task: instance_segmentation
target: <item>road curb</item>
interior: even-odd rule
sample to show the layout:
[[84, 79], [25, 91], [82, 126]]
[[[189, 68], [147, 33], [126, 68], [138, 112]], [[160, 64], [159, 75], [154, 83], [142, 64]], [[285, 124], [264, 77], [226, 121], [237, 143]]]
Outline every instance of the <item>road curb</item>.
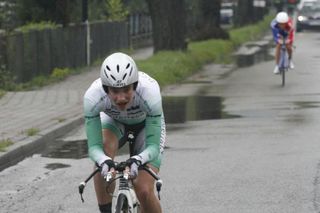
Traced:
[[0, 153], [0, 171], [1, 171], [11, 166], [16, 164], [26, 158], [36, 153], [42, 149], [50, 142], [57, 138], [62, 136], [69, 132], [76, 127], [80, 126], [84, 121], [83, 116], [81, 115], [67, 122], [61, 123], [57, 125], [52, 128], [47, 130], [36, 136], [27, 138], [27, 139], [16, 143], [8, 147], [7, 151]]

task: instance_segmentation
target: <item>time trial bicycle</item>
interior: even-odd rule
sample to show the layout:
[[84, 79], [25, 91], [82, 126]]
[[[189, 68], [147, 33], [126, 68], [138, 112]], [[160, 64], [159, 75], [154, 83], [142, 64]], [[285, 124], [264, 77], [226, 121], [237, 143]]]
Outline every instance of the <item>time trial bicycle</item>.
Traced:
[[[133, 187], [132, 183], [132, 179], [130, 179], [129, 171], [126, 162], [121, 162], [119, 163], [115, 162], [115, 168], [116, 174], [115, 178], [110, 171], [104, 178], [108, 184], [106, 189], [108, 193], [108, 188], [112, 182], [118, 180], [116, 193], [115, 198], [112, 202], [112, 213], [140, 213], [140, 204]], [[147, 172], [156, 180], [156, 187], [158, 195], [158, 199], [160, 200], [160, 193], [162, 185], [162, 181], [158, 175], [150, 168], [146, 165], [142, 165], [138, 168], [144, 170]], [[98, 167], [85, 181], [80, 183], [79, 187], [79, 191], [81, 198], [82, 202], [84, 202], [83, 195], [84, 189], [88, 181], [97, 173], [102, 169]]]
[[286, 72], [288, 71], [289, 67], [289, 60], [286, 45], [286, 38], [284, 37], [282, 37], [282, 42], [280, 50], [280, 55], [278, 67], [279, 69], [279, 73], [281, 77], [282, 83], [282, 87], [286, 86], [285, 85], [285, 80]]

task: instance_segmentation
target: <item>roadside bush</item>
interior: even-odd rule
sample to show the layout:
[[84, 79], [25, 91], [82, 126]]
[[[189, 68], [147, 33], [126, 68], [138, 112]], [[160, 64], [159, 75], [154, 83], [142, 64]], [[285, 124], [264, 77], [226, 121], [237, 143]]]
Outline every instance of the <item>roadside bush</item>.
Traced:
[[4, 90], [0, 89], [0, 98], [2, 98], [6, 93]]
[[249, 25], [244, 27], [234, 29], [229, 32], [231, 40], [235, 46], [238, 46], [247, 41], [253, 40], [258, 38], [270, 28], [270, 23], [273, 18], [274, 14], [266, 16], [262, 21], [261, 21], [253, 25]]
[[4, 70], [6, 69], [0, 69], [0, 97], [2, 97], [3, 96], [5, 91], [12, 91], [29, 90], [36, 89], [42, 87], [51, 83], [56, 82], [63, 80], [73, 72], [68, 68], [55, 68], [50, 76], [46, 76], [42, 75], [34, 77], [31, 81], [25, 83], [21, 83], [19, 84], [15, 83], [14, 78], [10, 73], [11, 72]]
[[13, 143], [13, 141], [9, 139], [1, 139], [0, 142], [0, 152], [4, 152], [8, 146], [12, 145]]
[[43, 22], [39, 22], [37, 23], [31, 22], [16, 29], [17, 31], [26, 32], [33, 30], [37, 30], [50, 29], [54, 29], [58, 27], [60, 25], [54, 24], [56, 23], [45, 21], [41, 21]]
[[33, 87], [41, 87], [47, 84], [48, 84], [48, 77], [42, 75], [40, 76], [34, 77], [31, 81], [30, 83], [26, 84], [25, 85], [26, 88]]
[[54, 81], [58, 81], [63, 80], [68, 76], [69, 76], [71, 72], [70, 69], [66, 68], [55, 68], [50, 76], [50, 78]]
[[11, 73], [7, 70], [6, 69], [4, 66], [0, 66], [0, 89], [7, 90], [9, 90], [15, 87], [14, 84], [14, 78]]

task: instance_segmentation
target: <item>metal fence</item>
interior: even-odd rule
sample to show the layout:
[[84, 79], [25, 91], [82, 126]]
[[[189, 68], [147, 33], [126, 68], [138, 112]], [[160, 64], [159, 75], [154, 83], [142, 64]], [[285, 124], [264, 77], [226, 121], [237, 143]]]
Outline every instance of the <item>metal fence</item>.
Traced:
[[[20, 32], [15, 32], [9, 35], [0, 34], [0, 65], [6, 67], [16, 79], [15, 82], [26, 82], [37, 76], [50, 74], [54, 68], [66, 68], [64, 67], [74, 68], [87, 65], [87, 27], [85, 23], [64, 28], [60, 27], [56, 29], [34, 30], [26, 33]], [[102, 58], [113, 51], [128, 48], [132, 46], [138, 47], [143, 45], [140, 39], [139, 44], [132, 38], [144, 38], [144, 44], [150, 44], [152, 32], [150, 25], [147, 30], [139, 30], [139, 27], [133, 31], [130, 25], [133, 15], [128, 22], [98, 22], [90, 23], [90, 62]], [[144, 21], [140, 18], [137, 24], [145, 25]], [[151, 24], [150, 20], [147, 25]], [[142, 17], [146, 20], [148, 18]]]

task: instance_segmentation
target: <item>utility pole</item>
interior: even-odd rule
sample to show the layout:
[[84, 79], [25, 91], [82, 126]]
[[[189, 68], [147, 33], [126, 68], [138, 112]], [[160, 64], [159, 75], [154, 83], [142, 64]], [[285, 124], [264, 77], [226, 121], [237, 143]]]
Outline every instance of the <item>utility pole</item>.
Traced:
[[88, 19], [88, 0], [82, 0], [82, 22], [85, 23], [86, 29], [86, 54], [87, 64], [89, 67], [90, 63], [90, 45], [91, 41], [90, 34], [90, 25]]

